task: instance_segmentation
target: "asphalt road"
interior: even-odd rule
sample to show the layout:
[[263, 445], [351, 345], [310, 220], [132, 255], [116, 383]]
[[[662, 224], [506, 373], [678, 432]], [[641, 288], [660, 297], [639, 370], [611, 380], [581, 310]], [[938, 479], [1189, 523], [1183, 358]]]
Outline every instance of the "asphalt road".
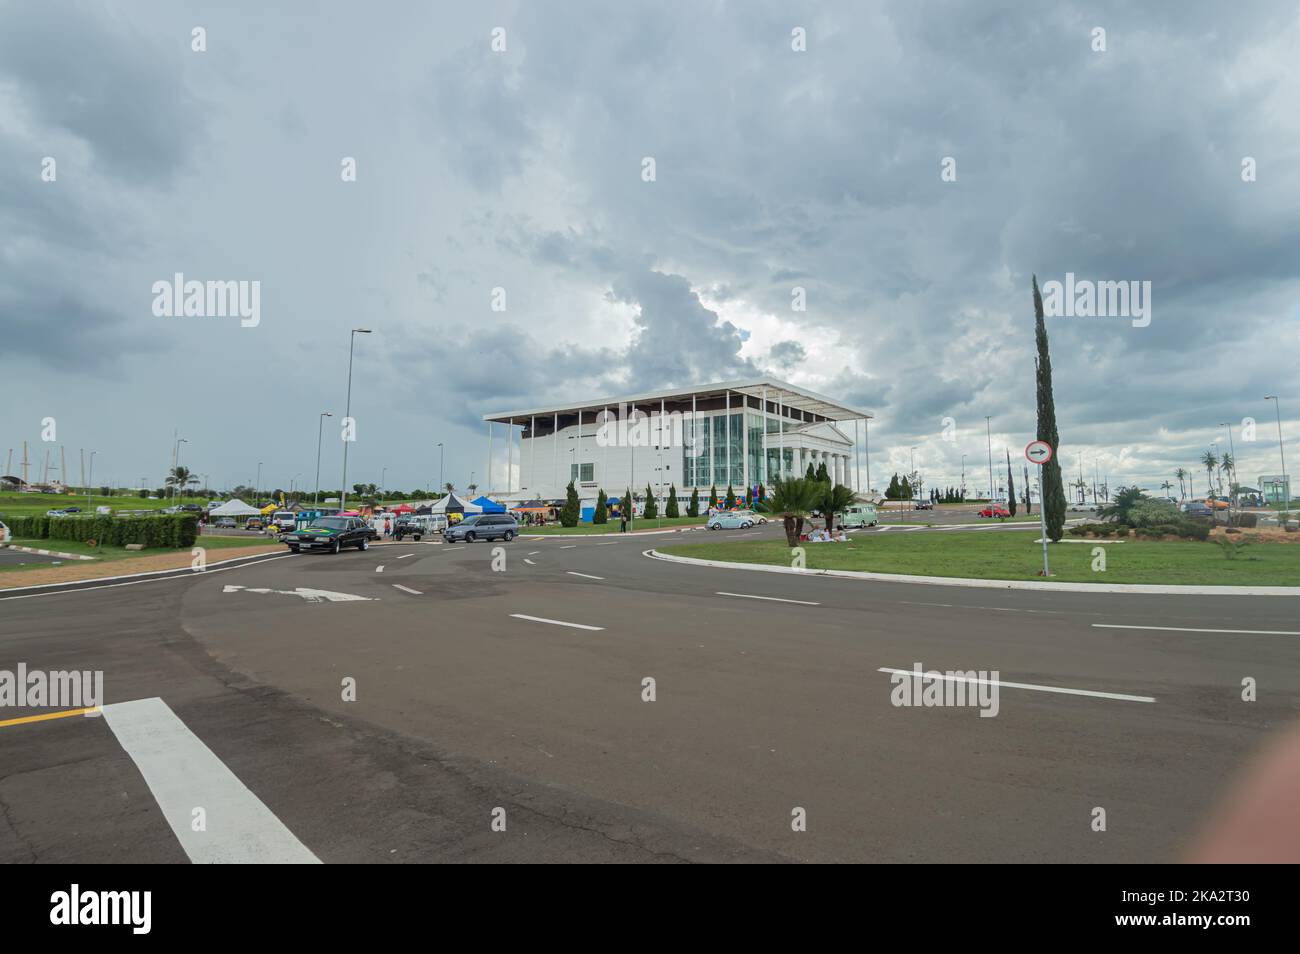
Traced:
[[[194, 838], [246, 846], [250, 799], [321, 862], [456, 861], [1004, 861], [1113, 862], [1177, 860], [1227, 784], [1264, 740], [1295, 718], [1300, 697], [1300, 654], [1295, 636], [1187, 630], [1300, 630], [1297, 598], [1055, 593], [852, 581], [678, 565], [643, 556], [655, 544], [744, 535], [728, 533], [521, 539], [507, 545], [410, 543], [339, 554], [290, 555], [144, 582], [0, 597], [0, 669], [103, 670], [107, 704], [158, 698], [215, 758], [214, 775], [166, 776], [175, 727], [148, 720], [143, 735], [119, 724], [138, 709], [0, 726], [0, 862], [202, 861]], [[969, 707], [895, 707], [887, 671], [925, 669], [998, 671], [1001, 686], [996, 718]], [[229, 807], [212, 779], [229, 775], [248, 792]], [[183, 831], [195, 807], [209, 818], [204, 836]], [[1241, 702], [1242, 678], [1258, 679], [1258, 702]], [[0, 708], [0, 722], [44, 710]], [[1107, 831], [1092, 830], [1094, 808], [1106, 809]], [[806, 811], [807, 831], [791, 830], [794, 810]], [[355, 701], [343, 700], [344, 680], [355, 680]], [[643, 701], [645, 679], [654, 679], [655, 701]]]

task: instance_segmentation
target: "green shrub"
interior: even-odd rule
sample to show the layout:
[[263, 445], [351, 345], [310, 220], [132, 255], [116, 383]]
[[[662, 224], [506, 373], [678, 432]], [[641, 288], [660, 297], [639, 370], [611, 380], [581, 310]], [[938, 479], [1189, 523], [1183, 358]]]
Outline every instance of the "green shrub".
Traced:
[[[15, 536], [38, 536], [45, 539], [85, 542], [93, 540], [104, 546], [124, 546], [128, 544], [141, 544], [148, 548], [185, 548], [193, 545], [198, 535], [198, 518], [192, 514], [154, 514], [139, 516], [83, 515], [39, 519], [45, 522], [44, 533], [38, 534], [15, 530]], [[24, 530], [41, 529], [35, 526]], [[35, 523], [38, 518], [27, 518]]]

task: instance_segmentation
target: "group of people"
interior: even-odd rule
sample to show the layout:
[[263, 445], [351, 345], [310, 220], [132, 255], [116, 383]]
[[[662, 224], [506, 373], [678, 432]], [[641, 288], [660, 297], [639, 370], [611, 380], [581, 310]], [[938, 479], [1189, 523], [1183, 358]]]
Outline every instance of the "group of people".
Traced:
[[840, 528], [837, 534], [833, 533], [829, 530], [823, 528], [819, 530], [813, 530], [806, 534], [801, 538], [806, 542], [848, 542], [848, 538], [844, 529]]

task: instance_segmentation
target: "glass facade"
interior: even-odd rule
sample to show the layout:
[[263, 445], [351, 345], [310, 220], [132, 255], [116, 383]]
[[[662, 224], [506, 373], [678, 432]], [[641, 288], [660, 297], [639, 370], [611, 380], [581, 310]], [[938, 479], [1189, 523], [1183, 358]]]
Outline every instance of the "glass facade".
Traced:
[[[701, 413], [695, 422], [688, 417], [683, 423], [684, 442], [683, 451], [683, 486], [705, 488], [716, 485], [721, 494], [729, 484], [739, 493], [744, 484], [744, 415], [738, 410], [729, 415], [722, 413]], [[757, 463], [757, 450], [751, 447], [751, 461]], [[759, 419], [753, 418], [756, 426]]]

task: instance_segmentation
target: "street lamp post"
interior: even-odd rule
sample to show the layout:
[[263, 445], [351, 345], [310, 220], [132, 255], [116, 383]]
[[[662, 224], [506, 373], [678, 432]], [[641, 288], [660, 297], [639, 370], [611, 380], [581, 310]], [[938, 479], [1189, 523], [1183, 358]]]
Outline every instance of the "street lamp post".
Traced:
[[440, 452], [440, 474], [438, 487], [436, 489], [435, 494], [443, 492], [445, 471], [444, 472], [445, 451], [443, 443], [439, 442], [437, 446]]
[[961, 454], [961, 469], [960, 492], [963, 504], [966, 490], [965, 486], [964, 469], [964, 464], [967, 454]]
[[1265, 396], [1265, 400], [1274, 400], [1276, 414], [1280, 456], [1282, 472], [1282, 479], [1283, 488], [1286, 498], [1283, 502], [1284, 509], [1289, 509], [1291, 495], [1286, 472], [1283, 440], [1280, 422], [1280, 402], [1276, 395]]
[[992, 506], [994, 497], [993, 484], [993, 474], [991, 460], [991, 416], [986, 416], [986, 433], [988, 444], [988, 460], [990, 499], [990, 506]]
[[1227, 429], [1232, 465], [1229, 469], [1229, 520], [1231, 523], [1232, 517], [1232, 507], [1235, 502], [1236, 493], [1233, 489], [1234, 478], [1234, 473], [1236, 466], [1236, 461], [1235, 450], [1230, 423], [1220, 423], [1219, 426]]
[[[351, 428], [350, 401], [355, 334], [370, 334], [372, 330], [363, 328], [353, 328], [350, 335], [347, 394], [344, 423], [349, 430], [345, 437], [353, 437], [355, 432]], [[344, 439], [343, 476], [340, 503], [340, 511], [346, 511], [346, 488], [348, 445], [351, 441]]]
[[386, 472], [387, 468], [385, 466], [381, 471], [380, 498], [381, 508], [385, 500]]
[[259, 501], [260, 497], [259, 491], [260, 483], [260, 474], [263, 463], [259, 461], [257, 465], [257, 475], [255, 479], [254, 490], [254, 506], [260, 507]]
[[87, 509], [89, 512], [91, 505], [91, 488], [93, 485], [93, 469], [94, 459], [97, 452], [93, 450], [90, 456], [90, 471], [89, 482], [87, 486]]
[[332, 417], [332, 412], [321, 412], [318, 425], [318, 452], [316, 468], [315, 494], [313, 508], [318, 510], [319, 504], [320, 467], [321, 455], [321, 447], [323, 431], [323, 421], [325, 417]]

